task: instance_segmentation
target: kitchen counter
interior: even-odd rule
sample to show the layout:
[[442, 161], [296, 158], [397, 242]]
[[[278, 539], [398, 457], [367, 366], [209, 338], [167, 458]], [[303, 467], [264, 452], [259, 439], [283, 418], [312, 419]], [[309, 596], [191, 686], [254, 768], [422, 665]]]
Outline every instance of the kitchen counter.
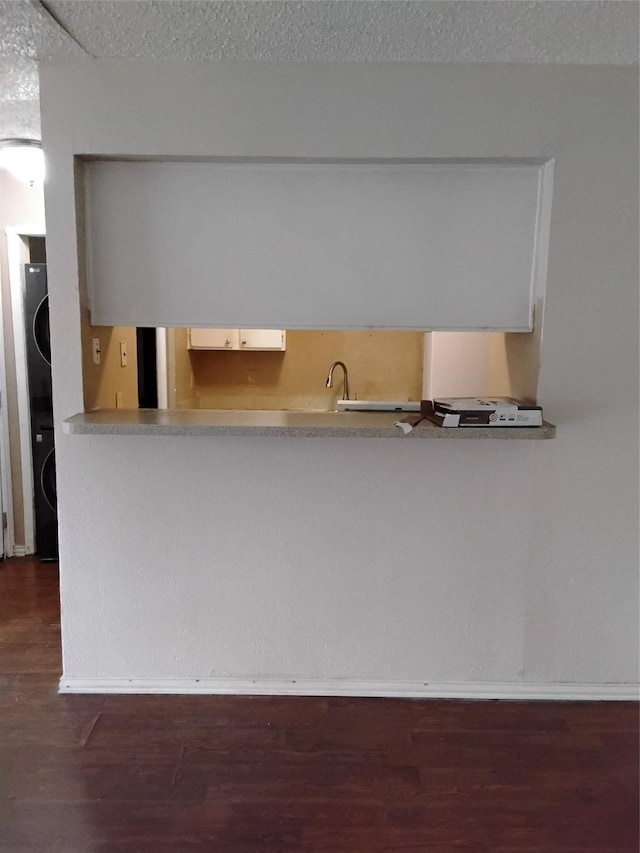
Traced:
[[200, 436], [264, 436], [358, 438], [378, 438], [468, 440], [533, 440], [555, 438], [555, 426], [546, 422], [540, 427], [502, 428], [498, 427], [442, 428], [426, 420], [422, 421], [407, 434], [394, 424], [405, 415], [397, 412], [341, 412], [234, 410], [135, 410], [115, 409], [76, 414], [64, 422], [64, 432], [68, 434], [91, 435], [169, 435]]

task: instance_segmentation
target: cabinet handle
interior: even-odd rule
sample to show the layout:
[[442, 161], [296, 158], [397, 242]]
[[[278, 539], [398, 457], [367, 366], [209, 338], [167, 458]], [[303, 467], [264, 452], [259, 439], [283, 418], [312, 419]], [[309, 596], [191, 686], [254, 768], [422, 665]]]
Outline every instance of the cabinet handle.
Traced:
[[247, 344], [247, 340], [245, 339], [246, 340], [242, 340], [241, 343], [243, 346]]
[[231, 341], [228, 337], [225, 341], [225, 345], [226, 347], [230, 347], [231, 345]]

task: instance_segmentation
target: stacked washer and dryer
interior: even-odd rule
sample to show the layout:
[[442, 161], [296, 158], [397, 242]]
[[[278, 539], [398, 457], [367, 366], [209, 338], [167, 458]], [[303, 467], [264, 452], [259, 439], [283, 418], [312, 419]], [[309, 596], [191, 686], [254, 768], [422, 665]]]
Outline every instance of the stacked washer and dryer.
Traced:
[[30, 409], [33, 468], [36, 551], [41, 560], [56, 560], [58, 556], [58, 536], [54, 439], [51, 366], [51, 352], [49, 326], [49, 307], [46, 264], [40, 263], [25, 264], [25, 295], [24, 308], [28, 382]]

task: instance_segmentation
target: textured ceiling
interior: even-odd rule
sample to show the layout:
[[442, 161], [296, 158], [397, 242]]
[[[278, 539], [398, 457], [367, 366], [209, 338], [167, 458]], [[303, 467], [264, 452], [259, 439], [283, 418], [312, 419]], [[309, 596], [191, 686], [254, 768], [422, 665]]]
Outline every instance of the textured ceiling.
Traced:
[[[0, 57], [15, 56], [34, 59], [47, 57], [68, 58], [76, 58], [84, 53], [48, 14], [42, 4], [28, 0], [0, 0]], [[87, 6], [92, 7], [92, 3], [88, 1]]]
[[410, 3], [403, 0], [321, 0], [298, 2], [275, 0], [213, 2], [209, 0], [45, 0], [0, 0], [0, 135], [39, 136], [36, 59], [134, 58], [203, 61], [226, 59], [249, 60], [467, 62], [518, 62], [578, 64], [637, 64], [639, 4], [634, 0], [425, 0]]
[[364, 0], [329, 0], [325, 2], [198, 2], [191, 0], [91, 0], [49, 0], [47, 7], [92, 55], [102, 58], [119, 57], [193, 60], [200, 61], [220, 59], [330, 61], [446, 61], [624, 64], [638, 60], [638, 4], [634, 2], [559, 0], [532, 2], [517, 0], [424, 0], [420, 2], [368, 2]]
[[29, 0], [0, 0], [0, 137], [15, 137], [40, 138], [39, 88], [36, 58], [42, 54], [44, 45], [49, 55], [61, 58], [77, 58], [86, 54], [47, 14], [45, 10]]

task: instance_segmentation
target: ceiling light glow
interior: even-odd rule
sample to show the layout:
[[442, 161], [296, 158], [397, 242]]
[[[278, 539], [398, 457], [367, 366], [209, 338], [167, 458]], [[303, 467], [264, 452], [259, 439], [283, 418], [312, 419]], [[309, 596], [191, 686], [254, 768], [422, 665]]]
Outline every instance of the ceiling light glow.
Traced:
[[31, 186], [44, 183], [44, 159], [41, 142], [33, 139], [15, 139], [0, 140], [0, 168], [5, 168], [18, 180]]

